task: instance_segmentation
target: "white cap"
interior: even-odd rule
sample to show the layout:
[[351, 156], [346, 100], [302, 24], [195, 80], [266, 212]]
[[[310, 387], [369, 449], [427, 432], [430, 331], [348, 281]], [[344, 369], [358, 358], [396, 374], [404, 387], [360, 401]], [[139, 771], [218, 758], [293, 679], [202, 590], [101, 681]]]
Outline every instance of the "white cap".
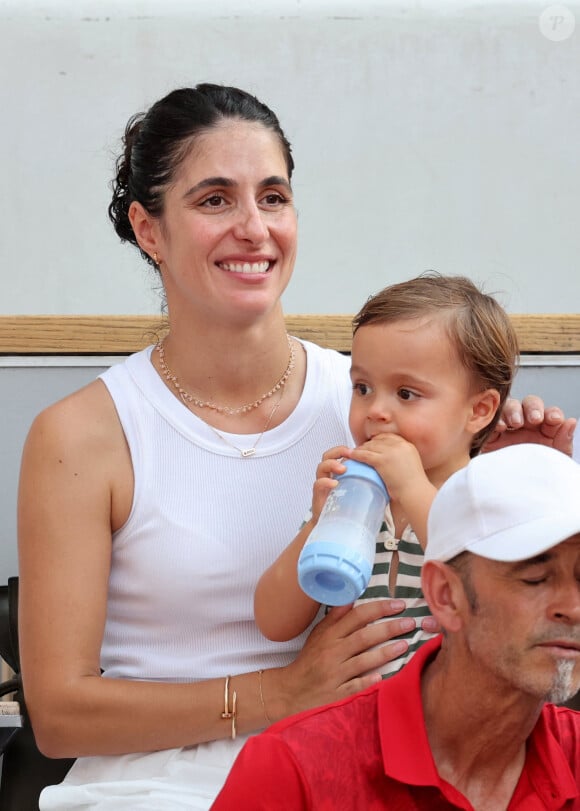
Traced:
[[534, 557], [580, 532], [580, 465], [561, 452], [538, 444], [519, 444], [496, 451], [485, 453], [475, 458], [464, 468], [453, 474], [443, 485], [436, 496], [429, 514], [425, 560], [448, 561], [465, 550], [496, 561], [518, 561]]

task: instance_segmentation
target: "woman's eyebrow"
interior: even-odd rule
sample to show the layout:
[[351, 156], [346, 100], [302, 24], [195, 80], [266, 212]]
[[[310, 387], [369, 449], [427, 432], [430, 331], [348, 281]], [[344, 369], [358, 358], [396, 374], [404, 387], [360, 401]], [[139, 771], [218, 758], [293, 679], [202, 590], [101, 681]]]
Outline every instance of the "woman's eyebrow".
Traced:
[[214, 177], [209, 177], [204, 179], [190, 188], [184, 193], [183, 197], [186, 198], [195, 194], [205, 188], [217, 186], [226, 187], [232, 187], [237, 184], [232, 179], [218, 176]]
[[275, 185], [282, 186], [287, 189], [288, 192], [291, 192], [291, 186], [287, 179], [282, 176], [274, 176], [276, 175], [265, 178], [259, 185], [262, 187], [266, 187]]
[[[205, 188], [216, 187], [225, 187], [230, 188], [239, 185], [233, 179], [219, 176], [205, 178], [191, 187], [184, 193], [183, 198], [187, 198], [194, 195]], [[291, 188], [290, 183], [282, 176], [272, 175], [259, 182], [259, 187], [264, 188], [275, 185], [282, 186], [291, 194]]]

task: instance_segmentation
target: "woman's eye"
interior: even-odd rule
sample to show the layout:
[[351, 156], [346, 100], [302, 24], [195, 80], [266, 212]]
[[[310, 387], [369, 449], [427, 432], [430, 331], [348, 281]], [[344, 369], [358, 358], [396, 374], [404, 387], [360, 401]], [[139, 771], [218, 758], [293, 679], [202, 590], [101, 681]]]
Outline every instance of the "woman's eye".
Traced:
[[272, 192], [268, 194], [262, 199], [265, 204], [269, 206], [278, 206], [283, 204], [287, 202], [287, 199], [279, 193]]
[[224, 201], [223, 196], [218, 194], [214, 194], [202, 201], [201, 205], [206, 207], [215, 208], [221, 206]]

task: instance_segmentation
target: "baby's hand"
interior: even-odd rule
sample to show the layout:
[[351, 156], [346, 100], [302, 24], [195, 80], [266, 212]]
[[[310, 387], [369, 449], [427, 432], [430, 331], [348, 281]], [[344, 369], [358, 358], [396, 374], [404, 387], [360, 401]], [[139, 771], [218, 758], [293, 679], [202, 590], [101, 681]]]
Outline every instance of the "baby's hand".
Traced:
[[383, 479], [391, 498], [400, 501], [404, 495], [405, 491], [416, 486], [418, 480], [424, 481], [426, 477], [420, 456], [415, 446], [397, 434], [389, 433], [377, 435], [352, 451], [350, 455], [353, 459], [371, 465]]
[[350, 456], [351, 450], [345, 446], [337, 446], [325, 452], [317, 468], [316, 475], [316, 480], [313, 487], [312, 516], [314, 523], [317, 522], [323, 507], [330, 492], [337, 485], [337, 481], [335, 477], [345, 472], [346, 468], [342, 461], [343, 458]]

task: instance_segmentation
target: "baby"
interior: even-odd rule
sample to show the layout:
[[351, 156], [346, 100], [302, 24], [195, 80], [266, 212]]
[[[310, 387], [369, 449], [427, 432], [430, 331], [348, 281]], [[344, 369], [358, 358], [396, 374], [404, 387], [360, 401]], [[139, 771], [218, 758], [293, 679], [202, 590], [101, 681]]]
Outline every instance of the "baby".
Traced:
[[334, 477], [346, 471], [342, 460], [348, 457], [372, 466], [382, 478], [391, 498], [377, 542], [372, 578], [358, 601], [400, 597], [405, 603], [404, 615], [413, 620], [403, 654], [383, 667], [382, 676], [395, 673], [430, 635], [421, 629], [421, 619], [429, 613], [420, 585], [428, 512], [437, 489], [456, 471], [477, 455], [496, 424], [511, 387], [518, 354], [517, 339], [508, 315], [494, 298], [480, 291], [468, 278], [429, 273], [385, 289], [369, 299], [354, 319], [351, 374], [353, 392], [348, 420], [356, 448], [336, 447], [327, 451], [317, 469], [311, 515], [295, 539], [261, 577], [255, 593], [255, 617], [260, 630], [271, 640], [288, 640], [303, 632], [316, 616], [321, 606], [302, 591], [297, 579], [297, 560], [318, 518], [330, 490], [338, 483]]

